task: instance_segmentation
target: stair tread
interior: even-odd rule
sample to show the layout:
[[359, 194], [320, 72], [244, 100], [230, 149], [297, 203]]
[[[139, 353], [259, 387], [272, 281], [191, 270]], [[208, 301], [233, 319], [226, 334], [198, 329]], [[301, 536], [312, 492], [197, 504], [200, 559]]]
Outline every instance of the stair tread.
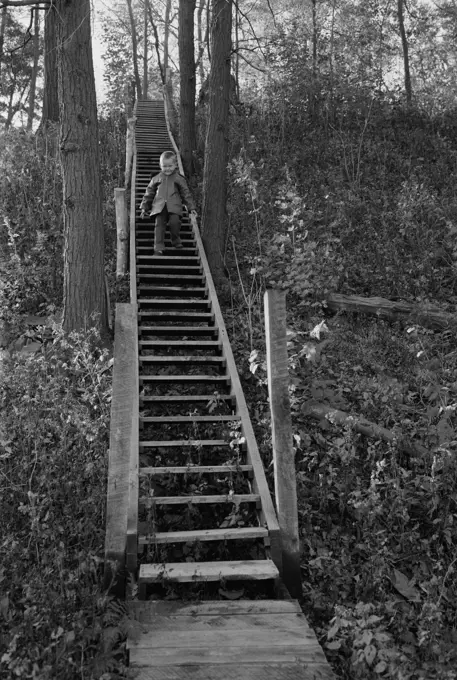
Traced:
[[175, 395], [153, 396], [140, 396], [140, 402], [156, 402], [160, 403], [173, 402], [203, 402], [223, 400], [226, 401], [235, 399], [234, 395], [231, 394], [227, 395], [213, 395]]
[[173, 355], [155, 355], [153, 356], [140, 356], [139, 359], [140, 363], [164, 363], [162, 364], [171, 363], [207, 363], [222, 364], [226, 361], [224, 357], [211, 356]]
[[150, 376], [140, 375], [139, 377], [140, 381], [153, 382], [186, 382], [190, 383], [195, 382], [229, 382], [231, 377], [227, 375], [221, 376], [215, 376], [203, 374], [198, 375], [165, 375], [167, 376], [159, 375]]
[[139, 472], [140, 476], [158, 476], [170, 474], [218, 474], [236, 472], [252, 472], [252, 465], [216, 465], [214, 466], [178, 466], [156, 467], [148, 467], [140, 468]]
[[[230, 446], [227, 441], [220, 439], [201, 440], [199, 439], [187, 439], [183, 440], [141, 440], [139, 443], [140, 449], [146, 447], [150, 448], [159, 447], [188, 447], [192, 446], [196, 447], [205, 446]], [[188, 465], [185, 469], [189, 469]]]
[[237, 504], [245, 502], [259, 502], [261, 498], [259, 494], [228, 494], [222, 495], [220, 494], [210, 495], [166, 496], [143, 497], [139, 499], [140, 506], [150, 502], [157, 505], [169, 505], [192, 504], [211, 504], [230, 503]]
[[227, 561], [145, 564], [140, 566], [139, 581], [145, 583], [161, 581], [187, 582], [202, 581], [218, 581], [223, 579], [236, 580], [250, 579], [255, 580], [275, 579], [279, 577], [278, 569], [271, 559], [263, 560]]
[[241, 416], [235, 415], [211, 415], [209, 416], [154, 416], [140, 417], [140, 421], [146, 423], [170, 423], [174, 422], [179, 423], [208, 422], [226, 422], [239, 421]]
[[138, 545], [172, 543], [178, 543], [200, 541], [204, 541], [237, 540], [268, 537], [268, 530], [262, 527], [253, 527], [227, 528], [165, 532], [158, 532], [148, 535], [146, 523], [140, 522], [138, 526], [139, 533], [138, 538]]

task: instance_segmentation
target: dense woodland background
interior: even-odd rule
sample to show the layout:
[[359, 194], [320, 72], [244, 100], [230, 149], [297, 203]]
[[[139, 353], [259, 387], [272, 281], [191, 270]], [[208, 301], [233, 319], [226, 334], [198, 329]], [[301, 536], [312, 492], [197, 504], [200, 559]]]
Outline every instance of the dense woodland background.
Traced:
[[[266, 285], [287, 288], [292, 406], [302, 542], [303, 608], [338, 677], [348, 679], [457, 679], [457, 463], [456, 459], [457, 355], [455, 340], [457, 289], [457, 138], [456, 109], [457, 5], [455, 0], [238, 0], [162, 0], [112, 0], [104, 18], [106, 96], [89, 128], [99, 141], [86, 146], [100, 180], [96, 201], [72, 200], [70, 156], [88, 135], [73, 140], [79, 112], [68, 113], [64, 54], [89, 26], [90, 2], [82, 0], [83, 18], [69, 15], [76, 2], [44, 2], [31, 14], [32, 2], [0, 2], [0, 317], [3, 352], [0, 367], [0, 633], [0, 676], [7, 678], [125, 678], [123, 645], [129, 624], [121, 605], [100, 592], [110, 393], [111, 346], [103, 294], [106, 276], [112, 304], [125, 298], [125, 282], [115, 280], [114, 187], [124, 185], [126, 123], [135, 96], [161, 97], [164, 87], [209, 244], [216, 246], [216, 273], [227, 324], [267, 470], [272, 468], [266, 381], [262, 298]], [[223, 199], [211, 206], [205, 193], [215, 56], [211, 49], [216, 27], [214, 9], [221, 3], [230, 7], [232, 18], [227, 162], [215, 175]], [[72, 281], [68, 253], [82, 226], [97, 233], [102, 269], [93, 285], [95, 303], [88, 299]], [[416, 313], [390, 318], [338, 311], [329, 302], [335, 293], [412, 303]], [[99, 218], [82, 219], [77, 207], [99, 202]], [[57, 49], [45, 49], [53, 30], [60, 36]], [[212, 231], [212, 209], [222, 210], [217, 231]], [[431, 309], [447, 314], [443, 323], [432, 322]], [[56, 5], [63, 23], [51, 25]], [[54, 54], [59, 64], [45, 65]], [[57, 85], [48, 75], [60, 73]]]

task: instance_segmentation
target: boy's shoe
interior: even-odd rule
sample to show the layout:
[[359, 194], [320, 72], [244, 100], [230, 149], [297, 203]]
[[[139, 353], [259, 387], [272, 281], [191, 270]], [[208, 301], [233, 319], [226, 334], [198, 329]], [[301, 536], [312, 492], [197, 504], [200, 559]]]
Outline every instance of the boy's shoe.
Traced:
[[164, 251], [162, 250], [158, 250], [154, 251], [153, 255], [155, 256], [159, 256], [163, 255]]
[[172, 246], [176, 249], [181, 249], [183, 248], [183, 244], [181, 243], [179, 243]]

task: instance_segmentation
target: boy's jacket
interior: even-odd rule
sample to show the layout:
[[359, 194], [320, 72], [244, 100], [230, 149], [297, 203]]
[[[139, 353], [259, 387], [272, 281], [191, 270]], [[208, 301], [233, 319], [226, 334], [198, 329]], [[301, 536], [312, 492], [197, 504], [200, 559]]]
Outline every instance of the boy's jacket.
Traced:
[[184, 177], [176, 171], [168, 176], [161, 172], [152, 178], [147, 187], [144, 196], [140, 205], [140, 210], [147, 212], [149, 209], [151, 215], [159, 214], [166, 205], [168, 212], [182, 216], [183, 206], [183, 201], [189, 210], [195, 210], [195, 205], [186, 181]]

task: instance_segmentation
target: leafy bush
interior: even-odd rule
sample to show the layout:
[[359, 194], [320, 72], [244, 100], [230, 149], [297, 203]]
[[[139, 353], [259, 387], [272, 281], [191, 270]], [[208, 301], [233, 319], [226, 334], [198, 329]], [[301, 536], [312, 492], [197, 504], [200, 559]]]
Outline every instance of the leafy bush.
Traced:
[[35, 356], [4, 359], [1, 365], [0, 390], [0, 407], [3, 415], [0, 432], [0, 469], [1, 473], [0, 514], [1, 518], [0, 567], [0, 674], [2, 678], [32, 678], [40, 680], [88, 677], [109, 677], [110, 668], [123, 666], [112, 651], [121, 633], [112, 620], [122, 620], [122, 612], [117, 616], [109, 599], [101, 595], [100, 565], [103, 557], [104, 525], [111, 374], [109, 352], [101, 347], [95, 331], [66, 336], [55, 326], [52, 338]]

